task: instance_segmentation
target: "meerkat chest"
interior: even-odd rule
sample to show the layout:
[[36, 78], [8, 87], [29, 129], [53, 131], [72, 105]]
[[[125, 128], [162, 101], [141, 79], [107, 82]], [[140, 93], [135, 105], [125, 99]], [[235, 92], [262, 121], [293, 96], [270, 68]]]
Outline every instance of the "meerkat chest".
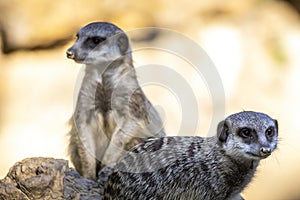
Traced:
[[102, 130], [100, 132], [105, 134], [108, 139], [112, 139], [111, 138], [113, 134], [117, 128], [118, 124], [117, 125], [117, 121], [114, 117], [114, 115], [112, 111], [108, 111], [104, 116], [102, 113], [96, 113], [97, 119], [97, 123], [98, 129]]
[[100, 123], [99, 123], [103, 130], [105, 130], [105, 132], [113, 132], [116, 126], [116, 115], [112, 107], [111, 92], [109, 88], [107, 88], [102, 84], [98, 84], [95, 97], [95, 107], [98, 117]]
[[111, 103], [112, 89], [101, 82], [97, 82], [97, 84], [94, 96], [95, 109], [99, 112], [105, 115], [111, 111], [112, 110]]

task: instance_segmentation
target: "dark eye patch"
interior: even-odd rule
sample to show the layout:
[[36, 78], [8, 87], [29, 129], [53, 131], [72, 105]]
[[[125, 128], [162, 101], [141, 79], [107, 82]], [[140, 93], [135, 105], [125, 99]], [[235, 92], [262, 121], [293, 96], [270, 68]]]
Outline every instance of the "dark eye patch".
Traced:
[[88, 37], [85, 41], [84, 43], [86, 48], [93, 49], [98, 45], [106, 40], [106, 38], [104, 37], [95, 36], [93, 37]]
[[96, 45], [97, 45], [106, 40], [106, 38], [104, 37], [100, 37], [96, 36], [98, 37], [92, 37], [90, 38], [92, 42]]
[[243, 138], [251, 138], [252, 136], [252, 130], [248, 128], [244, 127], [246, 128], [242, 128], [238, 131], [238, 135]]
[[274, 137], [275, 133], [275, 131], [273, 127], [269, 127], [265, 132], [266, 136], [270, 138]]

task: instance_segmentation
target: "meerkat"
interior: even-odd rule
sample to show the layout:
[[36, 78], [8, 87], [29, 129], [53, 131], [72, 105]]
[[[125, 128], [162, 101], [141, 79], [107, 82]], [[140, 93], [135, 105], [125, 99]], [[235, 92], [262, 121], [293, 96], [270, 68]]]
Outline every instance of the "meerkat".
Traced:
[[68, 49], [66, 53], [68, 58], [72, 59], [76, 62], [85, 65], [85, 74], [80, 88], [74, 113], [70, 121], [71, 127], [69, 134], [69, 140], [68, 151], [70, 158], [76, 169], [81, 175], [87, 178], [96, 179], [97, 173], [103, 166], [116, 162], [124, 152], [150, 137], [160, 137], [165, 135], [162, 125], [162, 122], [157, 112], [146, 97], [139, 85], [133, 64], [129, 40], [125, 33], [119, 28], [111, 23], [103, 22], [95, 22], [87, 25], [79, 30], [77, 34], [77, 39], [73, 46]]
[[150, 139], [134, 147], [131, 152], [126, 155], [113, 167], [106, 167], [100, 172], [99, 179], [99, 184], [103, 186], [103, 199], [129, 199], [133, 200], [144, 199], [163, 199], [167, 200], [172, 199], [231, 200], [243, 199], [240, 194], [253, 177], [260, 160], [267, 158], [276, 149], [278, 140], [278, 126], [277, 121], [262, 113], [249, 111], [239, 112], [228, 117], [218, 125], [217, 132], [215, 136], [205, 138], [193, 136], [182, 136], [155, 138]]

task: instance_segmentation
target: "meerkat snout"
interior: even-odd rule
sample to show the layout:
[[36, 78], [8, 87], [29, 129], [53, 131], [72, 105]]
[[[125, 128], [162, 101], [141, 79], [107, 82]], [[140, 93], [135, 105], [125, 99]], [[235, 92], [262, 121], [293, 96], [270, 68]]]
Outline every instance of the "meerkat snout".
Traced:
[[267, 156], [271, 155], [272, 150], [271, 149], [270, 147], [261, 147], [260, 150], [262, 156]]
[[74, 53], [72, 49], [68, 49], [66, 53], [68, 59], [69, 58], [70, 59], [74, 59]]

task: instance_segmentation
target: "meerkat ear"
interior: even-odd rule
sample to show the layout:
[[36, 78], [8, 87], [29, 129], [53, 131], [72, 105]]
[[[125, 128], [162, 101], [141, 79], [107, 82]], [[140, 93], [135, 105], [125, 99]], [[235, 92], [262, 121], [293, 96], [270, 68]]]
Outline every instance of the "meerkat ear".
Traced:
[[225, 143], [229, 134], [229, 131], [228, 122], [224, 120], [222, 121], [218, 124], [217, 133], [217, 135], [219, 143]]
[[129, 43], [127, 36], [126, 37], [125, 33], [120, 33], [118, 36], [117, 44], [120, 50], [121, 55], [125, 55], [126, 54], [128, 49]]
[[275, 127], [278, 133], [278, 121], [276, 120], [274, 120], [275, 124]]

